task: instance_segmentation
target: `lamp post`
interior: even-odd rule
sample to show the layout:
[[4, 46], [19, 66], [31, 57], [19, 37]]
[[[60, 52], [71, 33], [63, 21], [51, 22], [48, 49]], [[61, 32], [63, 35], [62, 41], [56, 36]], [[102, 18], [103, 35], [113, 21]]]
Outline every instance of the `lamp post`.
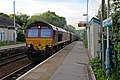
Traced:
[[88, 4], [89, 0], [87, 0], [87, 25], [86, 26], [88, 30], [87, 29], [88, 35], [88, 50], [90, 50], [90, 27], [88, 27]]
[[88, 21], [88, 2], [90, 1], [87, 0], [87, 23]]
[[15, 21], [15, 2], [14, 0], [13, 4], [14, 16], [14, 27], [15, 29], [13, 34], [14, 38], [14, 44], [16, 44], [16, 32]]

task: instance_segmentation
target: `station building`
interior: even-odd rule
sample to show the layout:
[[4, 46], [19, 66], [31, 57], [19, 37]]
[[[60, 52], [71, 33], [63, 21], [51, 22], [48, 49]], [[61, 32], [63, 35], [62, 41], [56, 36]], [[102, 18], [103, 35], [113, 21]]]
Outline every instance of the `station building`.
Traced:
[[90, 26], [89, 24], [89, 27], [87, 27], [87, 34], [88, 46], [88, 50], [91, 56], [91, 58], [96, 58], [94, 57], [100, 56], [101, 50], [101, 44], [99, 43], [100, 39], [99, 35], [100, 36], [99, 34], [102, 28], [102, 24], [101, 26], [102, 22], [101, 21], [94, 17], [89, 21]]
[[[0, 16], [0, 42], [13, 41], [14, 41], [14, 37], [16, 33], [14, 33], [15, 31], [14, 32], [16, 26], [16, 30], [22, 29], [20, 25], [16, 24], [14, 28], [14, 22], [10, 20], [10, 19], [6, 17]], [[17, 38], [17, 35], [16, 36]]]

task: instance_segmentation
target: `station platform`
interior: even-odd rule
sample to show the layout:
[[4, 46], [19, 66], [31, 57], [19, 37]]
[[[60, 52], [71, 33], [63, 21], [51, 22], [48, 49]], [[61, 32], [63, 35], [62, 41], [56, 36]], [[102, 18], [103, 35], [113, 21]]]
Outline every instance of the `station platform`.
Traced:
[[4, 46], [0, 46], [0, 50], [8, 49], [13, 48], [19, 47], [26, 46], [25, 42], [24, 44], [20, 44], [10, 45]]
[[91, 77], [91, 73], [89, 69], [89, 59], [86, 49], [84, 47], [82, 42], [80, 41], [76, 41], [70, 44], [66, 47], [61, 50], [52, 56], [48, 59], [38, 65], [23, 75], [16, 80], [94, 80]]

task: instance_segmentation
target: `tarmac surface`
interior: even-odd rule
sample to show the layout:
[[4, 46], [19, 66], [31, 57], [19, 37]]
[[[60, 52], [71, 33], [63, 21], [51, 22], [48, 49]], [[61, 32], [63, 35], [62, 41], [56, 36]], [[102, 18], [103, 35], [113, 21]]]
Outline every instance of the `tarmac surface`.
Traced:
[[76, 44], [69, 53], [62, 64], [61, 65], [53, 75], [51, 79], [49, 80], [89, 80], [88, 71], [87, 72], [88, 68], [88, 61], [89, 63], [87, 52], [86, 54], [86, 50], [83, 46], [83, 43], [78, 41]]

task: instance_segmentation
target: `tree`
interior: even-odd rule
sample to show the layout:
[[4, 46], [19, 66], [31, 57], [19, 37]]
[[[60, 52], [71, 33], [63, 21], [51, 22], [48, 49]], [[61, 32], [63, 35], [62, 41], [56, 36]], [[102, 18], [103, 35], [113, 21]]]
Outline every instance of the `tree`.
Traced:
[[[16, 17], [16, 23], [20, 25], [22, 27], [24, 28], [22, 29], [25, 29], [28, 23], [28, 21], [29, 15], [24, 14], [20, 13], [17, 13], [15, 17]], [[9, 15], [11, 20], [13, 20], [14, 16], [14, 14], [11, 14]]]
[[8, 18], [10, 17], [8, 15], [4, 13], [0, 13], [0, 17], [1, 16]]
[[115, 2], [111, 5], [112, 7], [112, 11], [115, 12], [120, 11], [120, 2]]
[[47, 11], [49, 12], [46, 12], [42, 14], [36, 14], [30, 17], [32, 18], [29, 19], [29, 23], [33, 23], [32, 22], [41, 20], [49, 23], [59, 27], [64, 28], [64, 27], [66, 24], [67, 23], [65, 18], [63, 17], [61, 17], [55, 14], [55, 12]]
[[[95, 16], [100, 20], [102, 20], [102, 5], [100, 5], [98, 10], [98, 14]], [[104, 18], [103, 20], [107, 18], [107, 7], [105, 3], [104, 8], [104, 16], [103, 14]]]
[[[112, 13], [112, 18], [113, 18], [112, 20], [113, 20], [113, 24], [112, 27], [110, 27], [112, 31], [114, 34], [113, 34], [113, 41], [115, 43], [115, 48], [120, 54], [119, 47], [120, 47], [119, 45], [120, 45], [120, 3], [116, 2], [112, 4], [112, 8], [115, 11]], [[118, 47], [119, 46], [119, 47]]]
[[17, 41], [21, 42], [25, 42], [25, 33], [24, 35], [22, 31], [18, 31], [17, 34]]
[[76, 28], [71, 25], [68, 25], [68, 31], [72, 32], [77, 34], [77, 30], [75, 29]]

